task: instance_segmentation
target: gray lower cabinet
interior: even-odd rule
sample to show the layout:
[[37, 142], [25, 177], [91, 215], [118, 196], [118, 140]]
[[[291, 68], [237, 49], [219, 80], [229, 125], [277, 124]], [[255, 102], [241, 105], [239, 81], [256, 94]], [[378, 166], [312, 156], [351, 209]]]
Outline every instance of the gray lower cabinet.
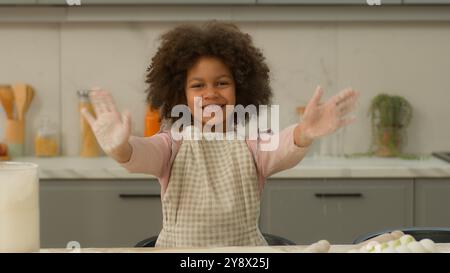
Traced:
[[450, 205], [450, 178], [445, 179], [416, 179], [415, 184], [415, 225], [421, 227], [450, 227], [450, 215], [449, 211]]
[[309, 244], [325, 238], [333, 244], [349, 244], [360, 235], [389, 228], [406, 227], [413, 226], [413, 179], [318, 179], [311, 180], [270, 180], [266, 184], [262, 199], [260, 223], [261, 231], [281, 236], [294, 241], [298, 244]]
[[[288, 238], [299, 244], [308, 244], [325, 238], [335, 244], [349, 244], [360, 235], [389, 228], [396, 228], [416, 226], [443, 227], [450, 227], [450, 215], [448, 211], [450, 204], [450, 179], [410, 179], [269, 179], [262, 195], [260, 225], [262, 231]], [[40, 180], [41, 246], [45, 248], [63, 248], [71, 241], [77, 241], [84, 247], [131, 247], [141, 240], [159, 234], [162, 226], [162, 217], [160, 195], [160, 186], [156, 180], [62, 180]]]
[[70, 241], [78, 241], [82, 247], [132, 247], [139, 241], [158, 234], [162, 226], [162, 217], [160, 195], [160, 187], [158, 182], [146, 180], [114, 181], [90, 180], [73, 181], [69, 180], [60, 181], [52, 180], [41, 180], [40, 185], [41, 242], [41, 248], [65, 248]]

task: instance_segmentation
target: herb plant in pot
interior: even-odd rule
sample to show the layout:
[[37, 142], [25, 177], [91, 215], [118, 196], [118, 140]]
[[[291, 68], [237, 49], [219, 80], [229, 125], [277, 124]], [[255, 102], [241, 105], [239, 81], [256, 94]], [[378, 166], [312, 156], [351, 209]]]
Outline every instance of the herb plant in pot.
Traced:
[[412, 108], [409, 102], [404, 98], [400, 96], [393, 96], [385, 94], [380, 94], [372, 99], [368, 114], [371, 116], [372, 132], [372, 150], [377, 156], [388, 157], [392, 157], [401, 155], [401, 150], [406, 138], [406, 128], [410, 123], [412, 115]]

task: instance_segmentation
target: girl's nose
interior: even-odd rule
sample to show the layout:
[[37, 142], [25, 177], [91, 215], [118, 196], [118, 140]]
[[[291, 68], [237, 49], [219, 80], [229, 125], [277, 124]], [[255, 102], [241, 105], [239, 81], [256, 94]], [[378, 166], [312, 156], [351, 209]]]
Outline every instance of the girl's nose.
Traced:
[[203, 99], [206, 100], [212, 100], [217, 98], [218, 97], [218, 93], [215, 87], [216, 86], [208, 86], [203, 94]]

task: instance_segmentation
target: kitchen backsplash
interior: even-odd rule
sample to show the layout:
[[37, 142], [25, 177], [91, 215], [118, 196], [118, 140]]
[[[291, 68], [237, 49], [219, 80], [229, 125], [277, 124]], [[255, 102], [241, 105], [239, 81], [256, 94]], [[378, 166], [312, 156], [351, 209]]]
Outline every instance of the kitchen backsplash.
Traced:
[[[408, 141], [405, 151], [412, 153], [429, 153], [434, 150], [450, 150], [450, 106], [450, 55], [450, 23], [396, 22], [387, 23], [379, 22], [270, 22], [266, 23], [237, 22], [241, 29], [251, 34], [256, 45], [262, 49], [271, 68], [274, 103], [280, 105], [281, 129], [299, 120], [295, 107], [306, 104], [318, 83], [325, 87], [326, 97], [345, 87], [352, 86], [362, 92], [356, 114], [358, 118], [357, 122], [345, 130], [344, 153], [366, 152], [370, 143], [370, 122], [367, 111], [370, 99], [380, 92], [402, 95], [410, 101], [414, 109], [412, 122], [408, 130]], [[37, 93], [27, 114], [26, 141], [26, 154], [33, 155], [33, 138], [41, 118], [48, 116], [61, 127], [62, 155], [77, 155], [79, 150], [79, 124], [77, 90], [93, 86], [100, 86], [112, 92], [120, 109], [131, 109], [135, 135], [143, 135], [145, 110], [145, 73], [150, 61], [158, 46], [158, 36], [177, 23], [117, 23], [0, 23], [0, 61], [0, 84], [24, 82], [33, 86]], [[0, 140], [4, 134], [4, 113], [0, 110]]]

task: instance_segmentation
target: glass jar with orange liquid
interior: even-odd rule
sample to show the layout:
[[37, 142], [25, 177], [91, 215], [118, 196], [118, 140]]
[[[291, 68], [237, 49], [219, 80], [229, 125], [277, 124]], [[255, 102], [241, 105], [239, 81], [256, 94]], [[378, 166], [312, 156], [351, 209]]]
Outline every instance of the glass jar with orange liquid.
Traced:
[[40, 124], [36, 133], [35, 138], [34, 144], [35, 152], [35, 156], [40, 157], [50, 157], [59, 155], [59, 136], [58, 129], [55, 125], [50, 119], [50, 118], [46, 116], [41, 119]]

